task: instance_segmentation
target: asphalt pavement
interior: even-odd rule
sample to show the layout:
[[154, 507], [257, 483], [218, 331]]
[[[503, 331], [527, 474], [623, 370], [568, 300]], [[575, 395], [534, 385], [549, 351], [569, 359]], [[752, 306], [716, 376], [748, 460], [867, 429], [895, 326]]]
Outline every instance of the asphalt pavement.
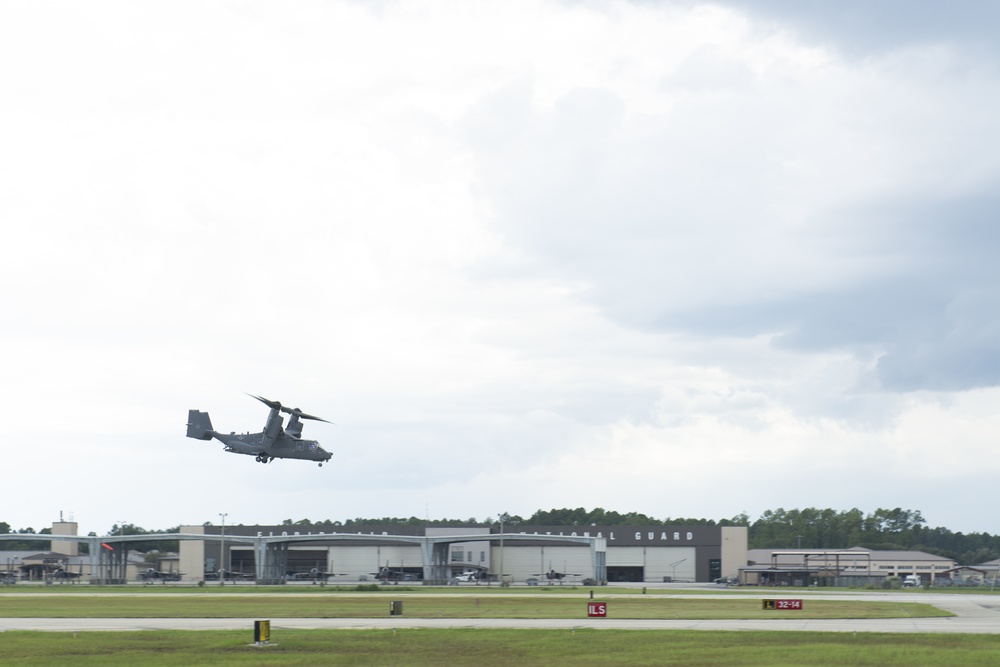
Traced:
[[[795, 611], [777, 612], [784, 615], [770, 619], [738, 620], [646, 620], [614, 618], [614, 588], [601, 590], [597, 598], [609, 600], [608, 618], [543, 619], [449, 619], [393, 617], [371, 618], [284, 618], [266, 619], [242, 618], [0, 618], [0, 631], [25, 630], [70, 632], [160, 630], [253, 630], [254, 620], [270, 620], [272, 631], [283, 629], [393, 629], [416, 628], [499, 628], [576, 630], [581, 629], [776, 631], [919, 633], [943, 633], [1000, 634], [1000, 597], [980, 594], [924, 594], [917, 592], [893, 593], [822, 593], [768, 590], [739, 597], [760, 598], [801, 598], [807, 605], [809, 600], [839, 600], [920, 602], [929, 604], [953, 613], [955, 617], [935, 618], [850, 619], [796, 619]], [[685, 594], [685, 598], [702, 597], [696, 594]], [[581, 605], [586, 600], [581, 593]]]

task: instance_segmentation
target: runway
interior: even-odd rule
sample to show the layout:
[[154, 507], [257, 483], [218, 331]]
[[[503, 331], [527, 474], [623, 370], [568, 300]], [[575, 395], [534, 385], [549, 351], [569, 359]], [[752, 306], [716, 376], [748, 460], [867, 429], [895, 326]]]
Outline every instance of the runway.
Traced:
[[[874, 600], [927, 603], [957, 615], [945, 618], [844, 619], [796, 619], [792, 614], [774, 619], [736, 620], [655, 620], [617, 619], [613, 617], [613, 595], [609, 595], [609, 618], [543, 619], [448, 619], [393, 617], [371, 618], [110, 618], [0, 618], [0, 632], [20, 630], [72, 632], [160, 630], [245, 630], [252, 633], [254, 620], [270, 620], [272, 631], [283, 629], [407, 629], [454, 628], [485, 629], [558, 629], [570, 631], [577, 629], [741, 631], [797, 631], [849, 633], [866, 632], [889, 633], [1000, 634], [1000, 597], [968, 594], [938, 595], [911, 593], [831, 593], [827, 594], [795, 593], [794, 597], [810, 600], [828, 599], [870, 601]], [[763, 594], [747, 596], [752, 599], [777, 596]], [[704, 597], [686, 594], [686, 598]]]
[[[579, 629], [640, 630], [763, 631], [798, 631], [851, 633], [864, 632], [897, 633], [993, 634], [1000, 633], [1000, 619], [965, 619], [961, 618], [852, 620], [848, 619], [814, 620], [777, 619], [773, 620], [689, 620], [573, 619], [430, 619], [396, 617], [372, 619], [336, 619], [292, 618], [270, 619], [272, 631], [283, 629], [429, 629], [437, 628], [520, 629], [560, 629], [569, 631]], [[73, 632], [163, 630], [244, 630], [252, 632], [255, 619], [56, 619], [20, 618], [0, 620], [0, 632], [20, 630]]]

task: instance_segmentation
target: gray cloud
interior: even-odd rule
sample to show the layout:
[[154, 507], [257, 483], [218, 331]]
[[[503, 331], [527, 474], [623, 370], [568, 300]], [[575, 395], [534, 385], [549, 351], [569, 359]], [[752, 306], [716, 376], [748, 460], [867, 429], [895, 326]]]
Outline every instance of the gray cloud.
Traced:
[[[870, 169], [876, 178], [885, 177], [851, 152], [867, 150], [863, 135], [851, 145], [788, 142], [802, 121], [767, 95], [688, 106], [658, 117], [628, 116], [625, 104], [609, 91], [575, 90], [544, 111], [530, 110], [530, 86], [523, 82], [498, 93], [470, 114], [466, 129], [477, 153], [479, 182], [498, 213], [498, 230], [537, 261], [538, 271], [586, 284], [585, 298], [617, 322], [638, 329], [714, 338], [772, 336], [775, 346], [804, 353], [847, 350], [878, 358], [874, 379], [885, 390], [958, 390], [1000, 384], [1000, 315], [994, 306], [1000, 272], [995, 259], [1000, 253], [999, 201], [988, 192], [996, 174], [957, 194], [948, 183], [939, 192], [921, 190], [922, 174], [895, 173], [895, 194], [873, 197], [847, 191], [841, 203], [827, 195], [855, 172]], [[802, 188], [816, 188], [817, 200], [793, 225], [775, 221], [773, 213]], [[802, 157], [835, 165], [817, 176], [831, 182], [802, 181], [794, 171], [783, 177], [783, 163]], [[832, 118], [818, 132], [842, 133], [841, 120]], [[872, 110], [891, 128], [892, 108]], [[965, 166], [945, 148], [940, 158]], [[787, 101], [799, 106], [807, 103], [797, 94]], [[866, 130], [877, 140], [878, 124]], [[963, 144], [962, 130], [949, 128]]]
[[817, 43], [831, 45], [850, 55], [881, 53], [897, 47], [931, 43], [958, 42], [967, 47], [996, 49], [995, 27], [1000, 21], [1000, 4], [975, 0], [960, 0], [944, 3], [927, 0], [882, 0], [875, 2], [848, 0], [833, 3], [822, 0], [716, 0], [717, 3], [762, 19], [789, 26], [804, 39]]

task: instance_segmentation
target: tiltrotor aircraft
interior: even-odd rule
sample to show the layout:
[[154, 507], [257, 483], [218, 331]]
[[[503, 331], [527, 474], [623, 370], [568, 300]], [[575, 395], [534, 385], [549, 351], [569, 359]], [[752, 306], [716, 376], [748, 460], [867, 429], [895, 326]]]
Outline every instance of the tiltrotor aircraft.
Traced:
[[[190, 409], [187, 425], [187, 437], [203, 440], [217, 439], [225, 445], [225, 451], [254, 456], [259, 463], [268, 463], [277, 458], [302, 459], [319, 462], [320, 467], [331, 458], [331, 454], [323, 449], [316, 440], [301, 439], [302, 425], [301, 420], [305, 419], [331, 423], [326, 420], [303, 412], [297, 408], [291, 409], [281, 405], [279, 401], [272, 401], [259, 396], [249, 395], [268, 406], [270, 410], [263, 432], [239, 434], [232, 432], [228, 435], [214, 431], [208, 413]], [[283, 418], [281, 412], [291, 415], [287, 427], [283, 429]]]

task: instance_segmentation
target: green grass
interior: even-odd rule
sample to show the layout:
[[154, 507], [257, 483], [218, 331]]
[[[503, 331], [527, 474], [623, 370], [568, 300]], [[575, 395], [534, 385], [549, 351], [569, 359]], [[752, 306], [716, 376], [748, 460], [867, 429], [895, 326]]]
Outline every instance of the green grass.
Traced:
[[219, 585], [215, 583], [199, 586], [188, 584], [161, 584], [114, 586], [103, 586], [80, 583], [61, 583], [50, 586], [31, 584], [20, 584], [13, 586], [0, 586], [0, 600], [6, 594], [28, 595], [63, 594], [91, 595], [100, 593], [161, 595], [218, 594], [322, 595], [363, 593], [374, 595], [405, 593], [418, 593], [422, 595], [447, 595], [464, 594], [489, 595], [586, 595], [592, 590], [605, 597], [643, 596], [721, 596], [752, 596], [793, 597], [799, 593], [824, 594], [849, 593], [856, 594], [890, 592], [896, 595], [939, 594], [943, 595], [966, 594], [993, 595], [1000, 596], [1000, 589], [951, 587], [911, 588], [893, 590], [826, 587], [744, 587], [709, 589], [695, 589], [642, 587], [639, 583], [633, 587], [585, 587], [576, 584], [502, 587], [497, 585], [463, 586], [381, 585], [371, 583], [331, 584], [325, 585], [295, 584], [280, 586]]
[[272, 630], [273, 647], [251, 647], [252, 631], [77, 633], [7, 632], [0, 634], [0, 663], [6, 667], [71, 665], [81, 667], [133, 664], [155, 667], [161, 665], [395, 665], [404, 666], [455, 664], [484, 666], [503, 665], [533, 665], [587, 667], [594, 665], [680, 665], [691, 667], [761, 666], [774, 667], [878, 666], [935, 667], [995, 665], [1000, 651], [1000, 637], [993, 635], [868, 634], [671, 631], [553, 630], [342, 630], [320, 631]]
[[[117, 595], [0, 596], [0, 617], [88, 618], [363, 618], [388, 616], [389, 601], [397, 598], [403, 602], [404, 616], [416, 618], [583, 618], [589, 597], [519, 596], [470, 596], [452, 597], [417, 595], [314, 595], [296, 596], [267, 594], [228, 596], [193, 594], [185, 596]], [[806, 600], [802, 611], [764, 611], [759, 600], [740, 598], [721, 598], [706, 599], [633, 596], [607, 600], [609, 617], [625, 619], [750, 619], [799, 618], [803, 619], [940, 617], [952, 615], [929, 605], [875, 600], [870, 601]]]
[[[438, 665], [452, 663], [483, 665], [620, 665], [751, 666], [902, 665], [918, 667], [995, 665], [1000, 647], [1000, 637], [992, 635], [959, 635], [786, 632], [735, 632], [583, 629], [571, 630], [458, 629], [336, 630], [285, 630], [272, 620], [272, 647], [252, 647], [252, 623], [244, 631], [0, 632], [0, 666], [141, 664], [145, 665]], [[265, 590], [251, 587], [174, 588], [164, 586], [101, 588], [69, 586], [33, 589], [21, 588], [0, 592], [0, 617], [224, 617], [228, 618], [347, 617], [388, 617], [389, 600], [403, 600], [405, 618], [585, 618], [590, 589], [559, 587], [519, 590], [465, 587], [436, 589], [389, 587], [373, 592], [347, 591], [329, 587], [292, 587]], [[640, 589], [596, 590], [595, 600], [608, 602], [610, 618], [664, 619], [805, 618], [870, 618], [950, 616], [929, 605], [880, 601], [804, 600], [804, 611], [763, 611], [759, 599], [721, 595], [709, 599], [643, 595]]]

